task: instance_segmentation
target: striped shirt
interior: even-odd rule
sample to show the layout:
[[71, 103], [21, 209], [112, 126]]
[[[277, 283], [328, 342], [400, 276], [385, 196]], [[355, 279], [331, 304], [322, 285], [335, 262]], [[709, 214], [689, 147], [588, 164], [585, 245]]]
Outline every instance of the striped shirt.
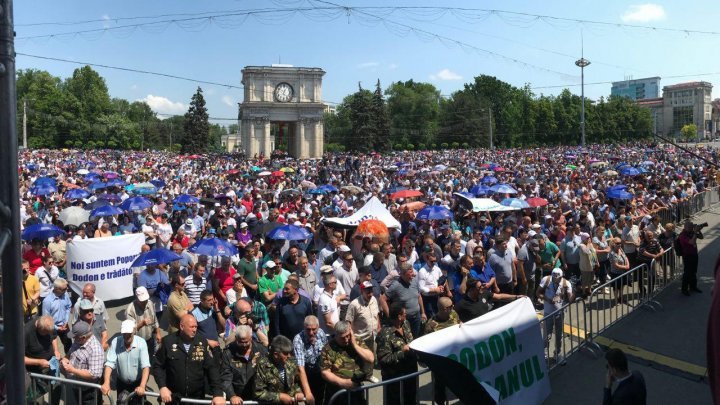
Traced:
[[200, 296], [203, 291], [209, 289], [207, 279], [203, 275], [201, 282], [196, 284], [194, 277], [190, 277], [186, 278], [185, 285], [185, 291], [191, 303], [196, 306], [200, 304]]
[[328, 343], [328, 335], [321, 329], [317, 329], [316, 340], [314, 344], [310, 344], [305, 331], [303, 330], [294, 337], [293, 342], [294, 352], [297, 364], [308, 369], [319, 371], [320, 359], [320, 355], [323, 348]]

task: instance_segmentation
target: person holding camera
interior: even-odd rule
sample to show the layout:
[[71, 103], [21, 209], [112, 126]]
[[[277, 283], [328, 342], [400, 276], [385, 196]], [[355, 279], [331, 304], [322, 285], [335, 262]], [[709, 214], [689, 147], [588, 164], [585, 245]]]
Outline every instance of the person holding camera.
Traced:
[[678, 240], [681, 250], [681, 254], [684, 267], [681, 289], [683, 295], [689, 296], [691, 291], [699, 293], [703, 292], [697, 287], [697, 272], [699, 256], [697, 246], [697, 239], [703, 239], [704, 237], [701, 231], [703, 227], [707, 226], [707, 223], [696, 225], [690, 221], [686, 221], [683, 230], [680, 234]]

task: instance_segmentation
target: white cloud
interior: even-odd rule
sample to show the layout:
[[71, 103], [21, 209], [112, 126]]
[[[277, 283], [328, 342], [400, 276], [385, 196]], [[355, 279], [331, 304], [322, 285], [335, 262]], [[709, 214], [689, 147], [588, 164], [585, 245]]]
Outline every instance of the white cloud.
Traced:
[[621, 16], [621, 20], [626, 23], [645, 23], [647, 22], [664, 20], [667, 17], [663, 6], [650, 3], [635, 5], [630, 5], [623, 15]]
[[102, 15], [101, 19], [103, 20], [103, 24], [102, 22], [103, 28], [109, 28], [111, 24], [111, 20], [109, 16], [110, 15], [104, 14], [106, 15]]
[[221, 98], [221, 99], [223, 103], [230, 107], [232, 107], [236, 106], [236, 104], [231, 96], [226, 95]]
[[174, 102], [165, 97], [149, 94], [144, 98], [137, 101], [143, 101], [147, 103], [153, 111], [157, 113], [164, 114], [178, 115], [183, 114], [187, 112], [188, 106], [180, 102]]
[[398, 65], [394, 63], [392, 63], [388, 65], [388, 69], [390, 70], [394, 70], [399, 67], [398, 66]]
[[434, 81], [445, 81], [462, 80], [462, 76], [446, 68], [434, 74], [430, 74], [430, 79]]
[[134, 85], [131, 85], [130, 89], [133, 90], [137, 90], [139, 88], [137, 84], [132, 84]]
[[362, 69], [375, 68], [379, 66], [380, 64], [377, 62], [365, 62], [357, 65], [358, 68]]

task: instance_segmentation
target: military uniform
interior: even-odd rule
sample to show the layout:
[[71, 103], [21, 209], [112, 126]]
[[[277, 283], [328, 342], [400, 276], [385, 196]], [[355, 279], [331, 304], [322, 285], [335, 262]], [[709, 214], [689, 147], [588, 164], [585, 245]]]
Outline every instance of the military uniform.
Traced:
[[437, 320], [437, 315], [433, 316], [426, 324], [424, 330], [424, 334], [428, 334], [460, 323], [459, 316], [453, 309], [450, 313], [448, 320], [442, 321]]
[[[402, 325], [402, 334], [398, 333], [394, 326], [386, 326], [382, 328], [376, 339], [377, 347], [377, 354], [383, 380], [385, 380], [409, 374], [417, 371], [417, 359], [413, 351], [403, 352], [403, 347], [413, 341], [413, 336], [408, 322], [404, 321]], [[411, 378], [402, 382], [402, 388], [403, 392], [402, 399], [400, 394], [401, 384], [400, 382], [390, 384], [386, 386], [384, 391], [386, 404], [416, 404], [417, 378]]]
[[[437, 320], [437, 315], [433, 316], [425, 325], [425, 334], [429, 334], [460, 323], [459, 315], [452, 309], [447, 320], [443, 321]], [[433, 392], [434, 392], [434, 400], [436, 404], [444, 404], [447, 402], [446, 387], [444, 383], [435, 374], [435, 372], [431, 372], [432, 376], [432, 380], [435, 384]]]
[[217, 360], [212, 357], [211, 350], [206, 340], [197, 334], [187, 349], [178, 332], [163, 338], [160, 347], [154, 357], [152, 367], [152, 373], [159, 388], [167, 387], [173, 395], [174, 403], [179, 403], [180, 398], [204, 399], [205, 393], [206, 378], [209, 394], [213, 396], [223, 396], [218, 364]]
[[237, 344], [230, 344], [222, 351], [221, 368], [221, 378], [223, 390], [226, 394], [226, 398], [229, 399], [233, 396], [238, 396], [245, 400], [247, 400], [254, 397], [254, 386], [256, 375], [256, 368], [258, 360], [262, 357], [267, 356], [267, 351], [265, 347], [253, 341], [250, 357], [246, 359], [244, 355], [239, 351]]
[[255, 391], [255, 398], [259, 403], [280, 404], [280, 393], [285, 393], [293, 397], [298, 393], [301, 393], [299, 367], [293, 358], [289, 358], [285, 363], [284, 368], [284, 375], [281, 374], [280, 370], [273, 362], [269, 356], [263, 356], [258, 359], [256, 366]]
[[[335, 375], [341, 378], [350, 379], [363, 380], [365, 376], [363, 370], [364, 362], [360, 355], [356, 352], [351, 344], [345, 347], [341, 346], [332, 338], [323, 349], [321, 353], [320, 367], [321, 371], [329, 370]], [[341, 388], [328, 382], [325, 389], [324, 402], [327, 404], [332, 397]], [[364, 399], [362, 393], [358, 392], [359, 395], [351, 395], [351, 403], [355, 405], [364, 403]], [[357, 342], [361, 347], [367, 348], [362, 342]], [[339, 403], [347, 403], [346, 399], [341, 399]]]

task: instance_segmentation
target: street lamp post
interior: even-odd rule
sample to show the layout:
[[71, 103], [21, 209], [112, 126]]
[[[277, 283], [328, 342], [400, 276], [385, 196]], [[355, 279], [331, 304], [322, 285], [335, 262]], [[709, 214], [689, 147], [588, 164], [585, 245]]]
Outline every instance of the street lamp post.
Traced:
[[584, 68], [589, 65], [590, 65], [590, 61], [582, 57], [574, 63], [581, 68], [581, 130], [581, 146], [585, 147], [585, 109], [584, 86]]

